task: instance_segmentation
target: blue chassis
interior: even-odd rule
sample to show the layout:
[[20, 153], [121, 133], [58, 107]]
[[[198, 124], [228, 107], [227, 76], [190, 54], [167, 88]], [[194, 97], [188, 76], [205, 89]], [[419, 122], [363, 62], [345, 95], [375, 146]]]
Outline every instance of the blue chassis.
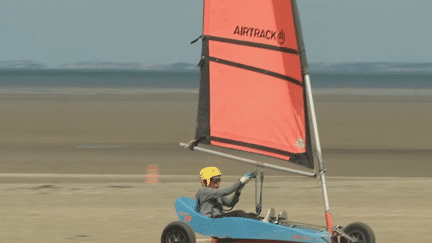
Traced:
[[180, 220], [189, 224], [197, 234], [218, 238], [240, 239], [257, 240], [270, 240], [292, 242], [317, 242], [330, 243], [331, 234], [325, 229], [317, 229], [296, 224], [278, 224], [268, 223], [257, 220], [235, 217], [219, 218], [213, 219], [204, 216], [195, 211], [196, 203], [194, 199], [186, 197], [179, 197], [175, 203], [175, 209]]

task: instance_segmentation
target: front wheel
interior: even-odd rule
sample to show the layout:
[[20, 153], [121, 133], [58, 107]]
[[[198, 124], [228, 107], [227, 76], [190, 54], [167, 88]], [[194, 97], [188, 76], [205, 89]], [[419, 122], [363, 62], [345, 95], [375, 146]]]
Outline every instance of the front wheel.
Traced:
[[162, 233], [161, 238], [161, 243], [196, 243], [196, 237], [194, 232], [192, 228], [187, 224], [181, 221], [174, 221], [166, 226]]
[[[375, 237], [374, 233], [371, 228], [367, 225], [361, 222], [356, 222], [350, 224], [343, 229], [343, 231], [351, 237], [357, 240], [356, 243], [375, 243]], [[353, 242], [348, 240], [348, 239], [343, 238], [342, 237], [341, 242], [346, 243], [350, 243]]]

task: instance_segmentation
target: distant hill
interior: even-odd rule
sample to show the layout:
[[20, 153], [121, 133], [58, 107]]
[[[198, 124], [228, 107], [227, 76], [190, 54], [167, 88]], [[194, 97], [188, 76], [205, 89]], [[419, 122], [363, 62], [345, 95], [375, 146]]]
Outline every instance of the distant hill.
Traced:
[[326, 71], [343, 72], [411, 72], [415, 71], [428, 72], [432, 72], [432, 63], [411, 63], [389, 62], [381, 62], [373, 63], [361, 62], [359, 63], [313, 63], [309, 64], [309, 70], [312, 72], [322, 72]]
[[91, 62], [87, 61], [89, 62], [81, 62], [66, 64], [58, 65], [54, 67], [57, 69], [111, 69], [130, 70], [135, 70], [142, 69], [145, 67], [140, 63], [131, 62], [129, 63], [107, 62]]
[[198, 72], [199, 69], [196, 64], [182, 62], [170, 64], [154, 64], [148, 65], [136, 62], [125, 63], [115, 62], [89, 62], [91, 61], [62, 64], [53, 66], [42, 63], [36, 61], [26, 60], [15, 60], [13, 61], [0, 61], [0, 69], [17, 69], [24, 70], [31, 69], [29, 70], [40, 69], [86, 69], [117, 70], [197, 70]]
[[17, 61], [13, 60], [10, 61], [0, 61], [0, 69], [45, 69], [49, 68], [49, 66], [45, 64], [34, 61], [28, 60], [19, 60]]
[[197, 65], [197, 64], [186, 63], [184, 62], [178, 62], [180, 63], [167, 64], [163, 64], [151, 65], [147, 66], [146, 70], [194, 70], [198, 71], [199, 69]]
[[[18, 61], [0, 61], [0, 69], [20, 69], [24, 70], [29, 69], [33, 70], [36, 69], [93, 69], [108, 70], [171, 70], [198, 71], [199, 69], [196, 63], [192, 64], [192, 63], [181, 62], [169, 64], [144, 64], [136, 62], [125, 63], [113, 62], [78, 62], [53, 66], [33, 61], [26, 60]], [[393, 72], [432, 72], [432, 63], [412, 63], [390, 62], [377, 62], [373, 63], [363, 62], [357, 63], [312, 63], [308, 65], [311, 72]]]

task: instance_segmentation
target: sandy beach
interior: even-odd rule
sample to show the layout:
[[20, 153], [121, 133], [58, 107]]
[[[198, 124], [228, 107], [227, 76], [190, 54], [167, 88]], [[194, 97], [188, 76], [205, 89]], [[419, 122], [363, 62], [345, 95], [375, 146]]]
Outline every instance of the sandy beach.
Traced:
[[[184, 150], [178, 146], [178, 142], [189, 142], [194, 136], [197, 101], [197, 92], [126, 92], [30, 93], [26, 95], [0, 92], [0, 190], [2, 194], [0, 216], [0, 242], [159, 242], [160, 233], [169, 222], [176, 220], [173, 204], [178, 195], [193, 197], [198, 187], [197, 175], [202, 166], [217, 165], [225, 176], [222, 186], [255, 168], [209, 155]], [[351, 222], [362, 221], [370, 225], [375, 232], [378, 242], [427, 242], [429, 238], [428, 230], [432, 224], [432, 163], [429, 162], [432, 154], [432, 97], [427, 95], [349, 95], [319, 92], [315, 96], [317, 115], [324, 160], [329, 182], [329, 196], [335, 224], [345, 225]], [[293, 221], [324, 225], [322, 197], [318, 180], [294, 176], [266, 170], [264, 208], [286, 209]], [[238, 207], [251, 212], [254, 207], [253, 184], [245, 189]], [[148, 165], [159, 165], [161, 184], [145, 184]], [[283, 165], [287, 163], [252, 155], [248, 157]]]

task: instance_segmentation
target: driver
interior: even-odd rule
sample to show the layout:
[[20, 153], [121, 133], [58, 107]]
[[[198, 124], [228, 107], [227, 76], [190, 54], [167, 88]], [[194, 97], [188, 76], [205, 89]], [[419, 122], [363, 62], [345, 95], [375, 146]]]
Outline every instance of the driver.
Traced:
[[[242, 210], [236, 210], [229, 212], [223, 212], [223, 206], [234, 207], [239, 200], [240, 192], [249, 180], [256, 177], [256, 171], [247, 173], [237, 181], [232, 184], [228, 187], [224, 189], [218, 189], [221, 179], [221, 171], [216, 167], [204, 167], [200, 172], [200, 177], [203, 188], [199, 189], [196, 195], [197, 204], [196, 211], [207, 217], [217, 218], [228, 217], [239, 217], [255, 219], [259, 219], [257, 214], [253, 213], [247, 213]], [[263, 221], [269, 222], [269, 219], [274, 217], [274, 210], [272, 207]]]

